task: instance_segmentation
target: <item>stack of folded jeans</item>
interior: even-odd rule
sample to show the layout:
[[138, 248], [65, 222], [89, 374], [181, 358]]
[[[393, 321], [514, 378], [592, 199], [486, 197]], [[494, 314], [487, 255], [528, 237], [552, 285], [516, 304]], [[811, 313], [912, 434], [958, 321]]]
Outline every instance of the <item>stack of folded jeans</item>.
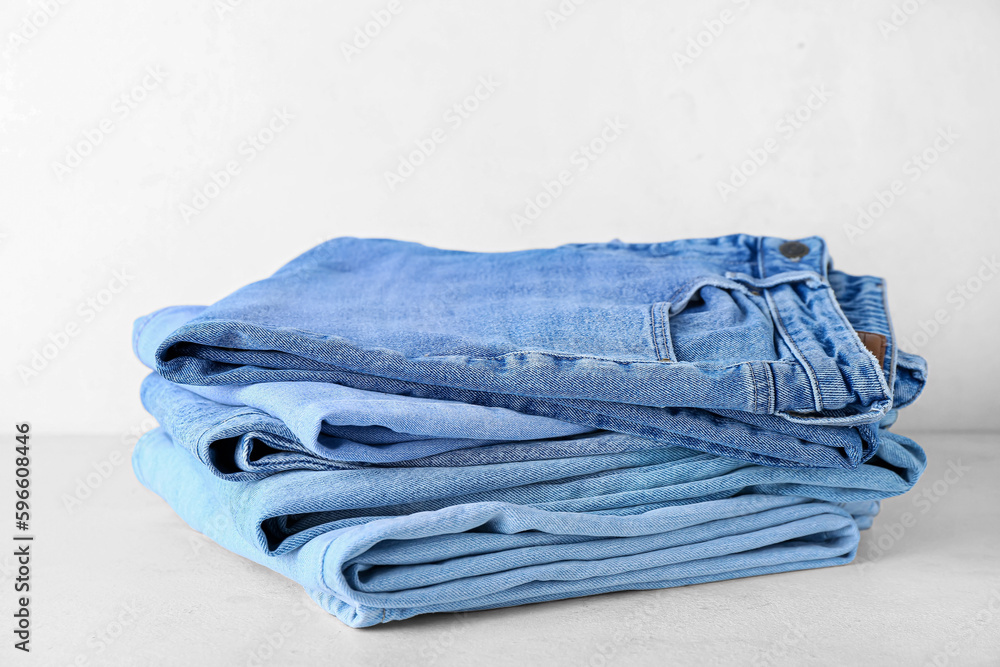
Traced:
[[328, 241], [211, 306], [167, 307], [137, 321], [132, 342], [137, 356], [154, 371], [142, 384], [142, 401], [161, 426], [142, 437], [133, 454], [134, 472], [190, 525], [224, 547], [300, 582], [318, 603], [352, 627], [366, 626], [425, 613], [485, 609], [620, 590], [657, 588], [849, 563], [882, 500], [909, 490], [925, 468], [924, 453], [915, 442], [889, 431], [899, 409], [914, 401], [926, 380], [925, 361], [895, 346], [881, 279], [834, 271], [823, 240], [734, 236], [648, 244], [581, 244], [509, 253], [458, 253], [400, 241], [344, 238]]

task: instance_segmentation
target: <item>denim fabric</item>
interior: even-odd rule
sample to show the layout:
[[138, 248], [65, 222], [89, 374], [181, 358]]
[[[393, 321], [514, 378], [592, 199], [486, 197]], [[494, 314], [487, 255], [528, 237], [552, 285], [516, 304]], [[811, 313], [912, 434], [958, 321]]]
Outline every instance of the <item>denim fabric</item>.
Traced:
[[[381, 465], [413, 467], [474, 465], [488, 463], [550, 459], [594, 454], [644, 450], [663, 446], [662, 442], [605, 431], [592, 431], [568, 436], [516, 441], [468, 439], [440, 437], [431, 439], [400, 439], [397, 433], [386, 442], [370, 444], [311, 430], [309, 439], [300, 439], [283, 421], [253, 407], [217, 403], [178, 385], [168, 382], [153, 372], [143, 381], [140, 394], [144, 405], [177, 444], [194, 454], [217, 474], [227, 479], [244, 480], [259, 478], [285, 469], [335, 470]], [[752, 444], [755, 439], [777, 441], [782, 435], [746, 425], [720, 425], [720, 432], [739, 433]], [[263, 394], [267, 389], [296, 383], [265, 383], [241, 388]], [[413, 403], [411, 410], [418, 411], [427, 400], [400, 398], [392, 403], [393, 409], [406, 402]], [[364, 405], [373, 421], [387, 421], [376, 412], [378, 400]], [[330, 412], [331, 420], [344, 421], [350, 414]], [[885, 427], [894, 420], [895, 410], [881, 422]], [[447, 423], [443, 421], [436, 427], [446, 434]], [[677, 438], [682, 446], [692, 439]], [[790, 438], [785, 446], [793, 447], [797, 444]], [[468, 427], [467, 423], [456, 426], [458, 431]], [[303, 407], [321, 405], [304, 402]], [[474, 410], [478, 407], [453, 404]]]
[[875, 458], [853, 471], [766, 467], [675, 447], [551, 460], [468, 466], [277, 472], [248, 483], [223, 480], [159, 428], [142, 437], [132, 458], [139, 481], [163, 497], [186, 522], [221, 545], [300, 582], [320, 605], [354, 628], [425, 613], [481, 609], [630, 589], [658, 588], [846, 563], [854, 558], [860, 530], [869, 527], [882, 498], [902, 493], [913, 485], [926, 464], [922, 450], [911, 440], [886, 432]]
[[[736, 236], [655, 244], [591, 244], [513, 253], [461, 253], [395, 241], [336, 239], [307, 252], [268, 279], [243, 288], [213, 306], [165, 309], [136, 322], [134, 340], [137, 355], [167, 378], [219, 403], [253, 406], [283, 421], [307, 448], [319, 432], [368, 445], [392, 444], [371, 439], [380, 425], [421, 442], [444, 436], [426, 426], [373, 424], [363, 432], [330, 422], [328, 405], [351, 388], [359, 390], [346, 402], [395, 398], [402, 414], [434, 419], [435, 413], [410, 400], [419, 398], [469, 407], [508, 408], [538, 421], [521, 423], [501, 409], [495, 430], [473, 428], [451, 437], [508, 441], [563, 436], [600, 428], [767, 465], [853, 468], [869, 458], [879, 445], [878, 423], [896, 399], [897, 407], [913, 401], [926, 380], [923, 360], [895, 349], [882, 280], [833, 272], [821, 239], [803, 240], [809, 252], [796, 262], [781, 255], [781, 239]], [[881, 367], [854, 330], [883, 334], [888, 344]]]
[[[244, 480], [262, 471], [303, 467], [318, 469], [350, 466], [325, 464], [326, 460], [344, 463], [389, 463], [416, 459], [451, 450], [483, 446], [493, 442], [566, 437], [589, 429], [550, 419], [521, 414], [504, 409], [362, 391], [328, 383], [290, 382], [216, 386], [176, 385], [153, 373], [144, 381], [141, 392], [143, 403], [174, 438], [219, 472]], [[867, 444], [859, 433], [869, 433], [870, 442], [877, 442], [876, 427], [810, 427], [765, 416], [731, 414], [728, 419], [698, 409], [659, 409], [661, 428], [656, 441], [706, 451], [714, 451], [765, 464], [775, 464], [771, 457], [751, 458], [756, 450], [785, 452], [784, 465], [827, 463], [835, 467], [841, 458], [829, 445], [839, 445], [859, 459]], [[134, 346], [143, 362], [152, 365], [152, 353], [169, 333], [198, 313], [203, 307], [166, 308], [137, 322]], [[283, 452], [310, 453], [320, 459], [312, 461]], [[652, 446], [645, 438], [635, 440], [645, 447]], [[545, 448], [539, 448], [538, 458], [546, 457]], [[598, 440], [587, 445], [591, 454]]]
[[[311, 453], [324, 460], [382, 463], [418, 458], [453, 449], [485, 445], [490, 443], [563, 437], [593, 430], [582, 426], [504, 409], [365, 391], [324, 382], [277, 382], [252, 385], [202, 386], [172, 384], [154, 374], [144, 381], [141, 394], [145, 407], [178, 438], [186, 442], [193, 438], [203, 441], [201, 448], [206, 456], [213, 441], [255, 434], [260, 447]], [[147, 366], [154, 367], [153, 353], [167, 335], [189, 321], [205, 307], [168, 307], [137, 321], [133, 343], [135, 353]]]
[[[570, 437], [539, 440], [499, 441], [454, 438], [406, 439], [391, 438], [394, 442], [370, 444], [321, 432], [303, 443], [282, 421], [252, 407], [218, 404], [152, 374], [143, 381], [140, 394], [144, 405], [176, 443], [194, 454], [217, 474], [227, 479], [238, 480], [255, 479], [278, 471], [299, 469], [332, 470], [381, 465], [412, 466], [446, 465], [457, 466], [504, 460], [548, 459], [587, 454], [644, 449], [660, 446], [656, 441], [598, 430]], [[417, 403], [429, 401], [413, 399]]]
[[[135, 322], [133, 351], [154, 372], [142, 382], [141, 400], [162, 426], [141, 437], [132, 458], [138, 480], [162, 497], [188, 524], [219, 544], [300, 582], [321, 606], [356, 628], [430, 612], [475, 610], [629, 589], [657, 588], [848, 563], [882, 500], [909, 490], [926, 467], [924, 454], [917, 444], [887, 430], [927, 381], [925, 360], [896, 348], [882, 279], [834, 271], [821, 238], [799, 241], [736, 235], [656, 244], [586, 244], [511, 253], [461, 253], [388, 240], [335, 239], [312, 249], [272, 275], [212, 305], [165, 308]], [[883, 361], [865, 347], [858, 332], [883, 336]]]

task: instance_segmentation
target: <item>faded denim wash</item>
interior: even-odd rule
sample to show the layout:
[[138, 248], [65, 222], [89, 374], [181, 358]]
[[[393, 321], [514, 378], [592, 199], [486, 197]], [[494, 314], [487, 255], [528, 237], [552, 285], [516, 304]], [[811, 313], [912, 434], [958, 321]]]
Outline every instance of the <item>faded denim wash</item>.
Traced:
[[335, 239], [314, 248], [263, 281], [245, 287], [214, 305], [165, 308], [135, 322], [133, 351], [154, 372], [142, 382], [142, 402], [162, 426], [142, 436], [133, 453], [134, 473], [194, 528], [230, 550], [300, 582], [321, 606], [356, 628], [432, 612], [476, 610], [629, 589], [658, 588], [849, 563], [884, 498], [904, 493], [917, 481], [927, 462], [918, 444], [889, 431], [900, 409], [916, 399], [927, 377], [923, 359], [896, 349], [881, 279], [834, 271], [821, 239], [785, 240], [736, 235], [656, 244], [588, 244], [513, 253], [464, 253], [386, 240]]
[[[793, 259], [783, 256], [781, 238], [735, 236], [652, 244], [588, 244], [510, 253], [473, 253], [439, 250], [411, 243], [344, 238], [326, 242], [289, 263], [270, 278], [247, 286], [209, 308], [158, 312], [136, 323], [135, 344], [140, 356], [149, 358], [150, 340], [159, 340], [151, 361], [163, 378], [194, 388], [283, 383], [335, 384], [364, 391], [501, 408], [550, 419], [535, 426], [556, 427], [552, 420], [586, 429], [605, 429], [763, 464], [853, 468], [869, 458], [880, 444], [877, 423], [891, 406], [904, 407], [920, 393], [927, 372], [922, 358], [896, 350], [881, 279], [834, 272], [822, 239], [810, 238], [797, 243], [808, 252]], [[882, 365], [860, 341], [856, 329], [886, 337], [886, 351]], [[259, 401], [198, 391], [215, 402], [251, 403], [273, 415], [281, 410]], [[296, 427], [303, 445], [314, 438]]]
[[[145, 406], [176, 440], [220, 473], [248, 480], [262, 471], [305, 467], [323, 469], [351, 467], [349, 463], [391, 463], [417, 459], [446, 451], [472, 448], [494, 443], [559, 438], [591, 430], [583, 427], [503, 409], [364, 391], [320, 382], [283, 382], [217, 386], [175, 385], [152, 373], [143, 383], [141, 394]], [[857, 431], [848, 427], [807, 427], [769, 419], [767, 426], [781, 428], [784, 432], [735, 420], [726, 421], [698, 409], [662, 409], [661, 421], [675, 432], [660, 436], [659, 441], [704, 451], [747, 449], [764, 442], [771, 452], [780, 447], [802, 458], [829, 453], [830, 447], [817, 445], [809, 440], [853, 445]], [[137, 355], [151, 367], [153, 353], [167, 335], [205, 309], [201, 307], [166, 308], [140, 320], [134, 342]], [[537, 458], [551, 458], [552, 446], [537, 448]], [[588, 453], [597, 453], [598, 440], [588, 441]], [[645, 447], [653, 446], [646, 438], [634, 439]], [[754, 460], [758, 463], [773, 464], [771, 460]], [[783, 465], [809, 465], [787, 462]]]
[[298, 581], [323, 608], [354, 628], [407, 618], [421, 613], [483, 609], [621, 590], [657, 588], [848, 563], [855, 557], [860, 529], [869, 528], [882, 498], [905, 492], [916, 481], [926, 465], [922, 449], [906, 438], [886, 432], [876, 457], [854, 470], [767, 467], [675, 447], [554, 460], [502, 463], [475, 466], [278, 472], [252, 482], [224, 481], [188, 451], [173, 443], [163, 428], [142, 437], [132, 458], [139, 481], [163, 497], [191, 527], [233, 551]]

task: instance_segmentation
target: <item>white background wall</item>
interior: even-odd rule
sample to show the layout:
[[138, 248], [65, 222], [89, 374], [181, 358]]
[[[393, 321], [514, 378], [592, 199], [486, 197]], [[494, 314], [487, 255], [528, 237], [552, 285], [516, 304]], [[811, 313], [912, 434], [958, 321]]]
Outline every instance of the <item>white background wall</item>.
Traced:
[[[1000, 6], [987, 0], [905, 3], [909, 16], [892, 1], [586, 2], [561, 18], [558, 2], [405, 2], [371, 41], [348, 59], [343, 48], [389, 0], [362, 2], [68, 2], [40, 15], [37, 3], [9, 0], [0, 9], [4, 51], [0, 105], [0, 243], [4, 412], [9, 419], [31, 420], [35, 431], [126, 433], [146, 420], [137, 396], [144, 370], [130, 353], [132, 319], [167, 304], [210, 303], [248, 282], [261, 278], [323, 239], [341, 235], [394, 237], [457, 249], [502, 250], [619, 238], [634, 242], [743, 232], [789, 237], [825, 235], [839, 269], [886, 276], [897, 331], [930, 360], [931, 384], [904, 422], [908, 428], [1000, 428], [999, 280], [984, 262], [1000, 253], [998, 177], [1000, 88]], [[406, 181], [391, 190], [383, 175], [438, 127], [445, 139]], [[564, 169], [573, 181], [534, 221], [518, 229], [510, 218]], [[724, 201], [717, 187], [749, 153], [774, 139], [768, 161]], [[626, 126], [618, 138], [581, 173], [573, 153], [616, 117]], [[188, 221], [181, 210], [231, 160], [240, 172]], [[860, 236], [844, 230], [896, 180], [900, 194]], [[460, 125], [444, 114], [475, 91], [481, 76], [500, 83]], [[23, 379], [18, 369], [68, 327], [75, 333], [36, 374]], [[255, 156], [242, 142], [267, 126], [277, 108], [294, 118]], [[830, 96], [791, 134], [777, 125], [822, 86]], [[944, 153], [932, 150], [940, 130], [958, 136]], [[935, 162], [916, 172], [908, 161], [927, 149]], [[945, 321], [929, 336], [914, 336], [937, 314]], [[127, 284], [117, 293], [102, 292], [122, 270]], [[953, 291], [969, 280], [976, 294]]]

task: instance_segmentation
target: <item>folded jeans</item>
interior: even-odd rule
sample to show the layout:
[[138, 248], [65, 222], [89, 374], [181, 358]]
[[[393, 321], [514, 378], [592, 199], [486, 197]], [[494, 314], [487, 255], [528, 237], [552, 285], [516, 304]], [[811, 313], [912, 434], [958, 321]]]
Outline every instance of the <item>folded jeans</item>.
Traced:
[[[923, 385], [926, 369], [922, 359], [895, 349], [881, 279], [833, 272], [822, 239], [796, 241], [809, 252], [795, 260], [782, 256], [780, 238], [735, 236], [654, 244], [589, 244], [511, 253], [462, 253], [385, 240], [335, 239], [310, 250], [267, 279], [248, 286], [212, 306], [154, 313], [136, 323], [135, 350], [165, 378], [224, 402], [222, 387], [267, 384], [327, 386], [509, 410], [548, 419], [534, 424], [540, 428], [606, 429], [769, 465], [854, 467], [870, 457], [879, 444], [877, 423], [890, 409], [911, 403]], [[863, 344], [857, 330], [885, 339], [882, 364]], [[773, 440], [749, 437], [761, 430], [778, 434]]]
[[623, 590], [657, 588], [848, 563], [856, 556], [861, 530], [869, 529], [883, 499], [908, 491], [926, 468], [919, 445], [887, 430], [927, 381], [925, 360], [897, 349], [881, 279], [834, 271], [822, 240], [735, 236], [649, 244], [583, 244], [509, 253], [462, 253], [389, 240], [334, 239], [298, 257], [269, 278], [245, 287], [213, 305], [163, 308], [135, 322], [133, 351], [153, 372], [143, 381], [140, 398], [161, 426], [141, 437], [132, 455], [135, 474], [193, 527], [226, 548], [299, 582], [321, 606], [354, 628], [441, 611], [467, 611]]
[[679, 448], [451, 468], [377, 468], [331, 471], [284, 471], [252, 481], [228, 481], [220, 478], [158, 428], [141, 437], [132, 459], [139, 481], [163, 497], [187, 523], [223, 546], [300, 582], [318, 603], [352, 627], [364, 626], [430, 612], [482, 609], [612, 591], [663, 587], [847, 563], [855, 556], [860, 530], [870, 527], [880, 499], [904, 492], [917, 480], [925, 465], [924, 454], [914, 442], [889, 432], [874, 460], [853, 471], [765, 467]]

